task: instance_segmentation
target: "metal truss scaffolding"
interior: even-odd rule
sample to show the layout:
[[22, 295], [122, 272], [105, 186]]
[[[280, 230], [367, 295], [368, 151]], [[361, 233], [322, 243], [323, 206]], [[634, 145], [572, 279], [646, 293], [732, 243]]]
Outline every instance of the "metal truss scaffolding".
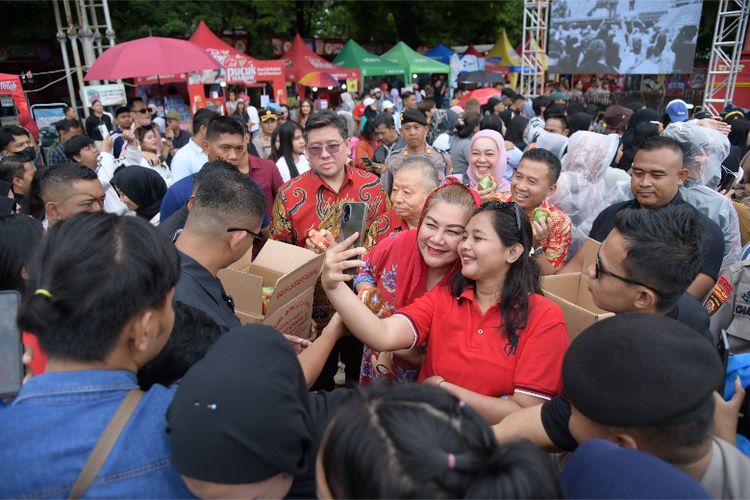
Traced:
[[547, 29], [550, 0], [524, 0], [524, 12], [521, 63], [520, 90], [523, 95], [530, 97], [538, 96], [544, 92], [545, 74], [544, 63], [546, 59], [547, 37]]
[[720, 0], [718, 14], [716, 21], [704, 96], [703, 109], [717, 115], [723, 110], [724, 106], [732, 101], [735, 87], [744, 40], [750, 6], [750, 0]]

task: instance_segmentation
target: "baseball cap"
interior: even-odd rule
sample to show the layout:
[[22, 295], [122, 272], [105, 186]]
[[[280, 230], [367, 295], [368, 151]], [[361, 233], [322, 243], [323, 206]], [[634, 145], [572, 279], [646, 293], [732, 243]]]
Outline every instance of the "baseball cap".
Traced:
[[625, 128], [628, 123], [630, 117], [633, 113], [633, 110], [619, 105], [610, 105], [605, 111], [604, 116], [604, 120], [608, 127], [615, 129]]
[[366, 97], [363, 101], [364, 106], [367, 107], [375, 103], [376, 101], [370, 97]]
[[391, 101], [385, 100], [382, 105], [382, 109], [385, 110], [390, 109], [394, 107], [394, 105]]
[[166, 119], [169, 120], [181, 120], [181, 115], [176, 111], [171, 111], [166, 114]]
[[680, 122], [688, 120], [688, 110], [693, 109], [694, 106], [692, 104], [688, 104], [684, 101], [680, 99], [676, 99], [669, 102], [666, 107], [665, 111], [669, 116], [672, 122]]
[[569, 96], [564, 93], [560, 91], [554, 91], [550, 96], [550, 97], [553, 101], [558, 99], [569, 100], [571, 96]]

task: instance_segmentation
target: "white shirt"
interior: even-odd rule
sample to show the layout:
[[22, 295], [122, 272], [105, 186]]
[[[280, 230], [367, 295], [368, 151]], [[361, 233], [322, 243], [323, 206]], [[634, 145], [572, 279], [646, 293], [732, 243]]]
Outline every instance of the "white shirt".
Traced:
[[173, 175], [168, 166], [163, 162], [160, 164], [155, 166], [150, 164], [145, 158], [141, 158], [140, 166], [151, 169], [155, 171], [161, 176], [165, 183], [168, 189], [173, 183]]
[[115, 169], [120, 165], [125, 164], [139, 164], [141, 159], [140, 150], [137, 146], [134, 148], [126, 145], [126, 155], [124, 161], [116, 161], [111, 152], [101, 152], [98, 157], [97, 175], [105, 192], [104, 206], [103, 210], [108, 213], [112, 213], [122, 215], [132, 213], [121, 200], [118, 193], [111, 184]]
[[176, 182], [183, 178], [198, 172], [208, 160], [206, 155], [198, 144], [191, 138], [185, 146], [179, 149], [173, 158], [171, 163], [172, 175], [172, 183]]
[[[284, 157], [280, 157], [276, 163], [278, 169], [281, 175], [283, 181], [286, 182], [291, 179], [291, 174], [288, 166], [286, 161]], [[300, 175], [310, 169], [308, 161], [304, 154], [300, 156], [296, 166]]]
[[248, 116], [250, 120], [253, 124], [250, 130], [251, 133], [257, 132], [259, 129], [259, 121], [260, 123], [259, 115], [257, 109], [251, 105], [247, 107]]

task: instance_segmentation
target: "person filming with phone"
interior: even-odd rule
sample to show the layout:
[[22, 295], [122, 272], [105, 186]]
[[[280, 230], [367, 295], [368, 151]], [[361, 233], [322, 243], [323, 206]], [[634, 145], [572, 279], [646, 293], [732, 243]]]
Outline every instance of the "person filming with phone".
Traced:
[[[312, 169], [292, 179], [280, 188], [274, 204], [271, 238], [277, 240], [314, 250], [320, 253], [323, 249], [314, 244], [309, 237], [311, 231], [329, 230], [337, 238], [344, 204], [366, 203], [366, 228], [391, 207], [375, 174], [347, 165], [350, 151], [350, 144], [345, 123], [334, 111], [324, 110], [315, 113], [307, 120], [304, 133], [306, 145], [305, 154]], [[354, 345], [346, 349], [347, 380], [358, 381], [362, 346], [352, 342], [352, 338], [346, 338], [342, 343]], [[341, 343], [334, 350], [316, 385], [316, 389], [330, 390], [334, 388], [333, 377], [337, 370], [339, 352], [342, 348]], [[323, 293], [318, 289], [314, 298], [313, 317], [320, 330], [326, 326], [333, 312]]]

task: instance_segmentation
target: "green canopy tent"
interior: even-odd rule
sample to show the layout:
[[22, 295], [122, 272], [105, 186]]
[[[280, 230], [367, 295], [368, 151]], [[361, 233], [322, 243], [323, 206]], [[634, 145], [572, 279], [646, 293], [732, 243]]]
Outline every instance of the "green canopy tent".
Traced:
[[399, 42], [387, 52], [381, 56], [382, 60], [399, 65], [405, 69], [404, 76], [404, 81], [407, 86], [412, 80], [412, 74], [439, 73], [449, 74], [450, 67], [431, 58], [420, 54], [416, 52], [403, 42]]
[[403, 75], [406, 69], [405, 67], [388, 61], [385, 61], [380, 57], [367, 51], [355, 41], [350, 39], [343, 48], [335, 60], [334, 63], [340, 66], [350, 68], [359, 68], [361, 73], [361, 91], [366, 90], [364, 85], [365, 77], [383, 76], [392, 75]]

